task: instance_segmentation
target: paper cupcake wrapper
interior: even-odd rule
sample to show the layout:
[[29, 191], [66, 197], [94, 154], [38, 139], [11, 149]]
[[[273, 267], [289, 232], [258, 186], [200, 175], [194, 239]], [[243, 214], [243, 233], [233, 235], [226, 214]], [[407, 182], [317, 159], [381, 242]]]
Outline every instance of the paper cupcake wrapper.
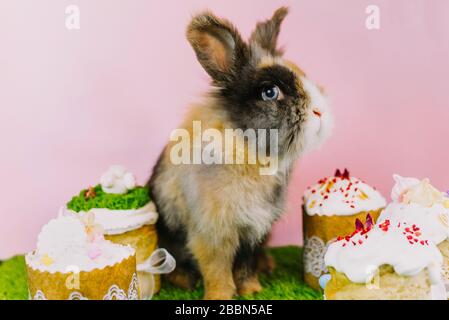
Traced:
[[319, 279], [321, 275], [327, 273], [327, 269], [324, 262], [324, 256], [328, 247], [338, 236], [342, 236], [350, 234], [355, 230], [355, 222], [357, 218], [364, 222], [369, 213], [375, 223], [383, 208], [377, 210], [360, 212], [356, 214], [343, 216], [339, 215], [308, 215], [303, 206], [303, 223], [304, 245], [303, 259], [304, 263], [304, 281], [310, 286], [316, 290], [320, 290]]
[[447, 289], [444, 283], [439, 283], [441, 284], [433, 285], [431, 286], [430, 299], [433, 300], [447, 300], [449, 299]]
[[135, 300], [139, 299], [139, 289], [136, 271], [136, 263], [135, 254], [116, 264], [99, 269], [95, 269], [91, 271], [71, 272], [51, 272], [36, 270], [27, 264], [27, 270], [30, 299], [37, 300]]
[[[121, 234], [109, 235], [105, 235], [106, 239], [118, 244], [127, 245], [131, 245], [136, 251], [136, 257], [137, 267], [139, 270], [139, 265], [146, 262], [157, 248], [158, 239], [155, 224], [150, 225], [145, 225], [139, 228]], [[142, 299], [150, 299], [153, 294], [159, 292], [161, 286], [160, 281], [160, 275], [158, 274], [154, 275], [148, 272], [138, 271], [138, 276]]]

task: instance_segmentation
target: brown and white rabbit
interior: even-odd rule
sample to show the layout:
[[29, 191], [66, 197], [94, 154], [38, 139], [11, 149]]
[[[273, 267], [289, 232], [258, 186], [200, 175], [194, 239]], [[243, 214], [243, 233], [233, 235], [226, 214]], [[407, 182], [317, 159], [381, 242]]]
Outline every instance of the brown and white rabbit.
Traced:
[[187, 29], [187, 38], [193, 48], [200, 63], [212, 79], [212, 89], [202, 104], [194, 106], [181, 127], [192, 134], [194, 121], [201, 121], [201, 129], [213, 128], [223, 133], [225, 129], [278, 129], [278, 153], [267, 155], [270, 162], [275, 156], [278, 163], [277, 170], [272, 175], [260, 175], [262, 163], [226, 164], [174, 164], [171, 160], [171, 150], [175, 143], [170, 141], [160, 156], [148, 185], [160, 216], [157, 225], [161, 247], [167, 248], [177, 260], [177, 267], [169, 278], [173, 283], [191, 289], [202, 275], [206, 299], [231, 299], [236, 292], [241, 295], [261, 291], [257, 271], [261, 269], [260, 262], [265, 260], [262, 246], [274, 223], [283, 213], [285, 194], [293, 164], [304, 151], [320, 144], [329, 134], [332, 121], [326, 98], [318, 87], [310, 81], [298, 66], [282, 58], [283, 52], [276, 46], [281, 24], [288, 12], [288, 8], [279, 8], [270, 20], [258, 23], [248, 42], [244, 41], [231, 23], [206, 11], [194, 16]]

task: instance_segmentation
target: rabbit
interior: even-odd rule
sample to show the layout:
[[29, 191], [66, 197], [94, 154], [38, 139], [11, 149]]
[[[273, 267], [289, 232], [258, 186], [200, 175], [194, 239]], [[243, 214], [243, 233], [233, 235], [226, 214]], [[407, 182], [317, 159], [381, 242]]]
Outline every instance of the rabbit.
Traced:
[[[211, 78], [212, 87], [201, 104], [193, 105], [181, 127], [192, 135], [194, 121], [201, 121], [203, 131], [210, 128], [222, 133], [226, 128], [255, 129], [276, 129], [278, 133], [277, 152], [266, 154], [269, 161], [277, 160], [278, 166], [272, 174], [260, 174], [262, 163], [226, 164], [181, 164], [171, 161], [175, 141], [168, 142], [154, 167], [147, 185], [160, 217], [157, 223], [160, 245], [170, 251], [178, 262], [174, 272], [166, 278], [182, 288], [194, 288], [201, 277], [204, 282], [204, 299], [232, 299], [236, 294], [244, 295], [262, 291], [257, 272], [272, 266], [272, 260], [264, 254], [263, 247], [273, 225], [282, 215], [288, 182], [294, 163], [304, 152], [320, 145], [330, 134], [332, 126], [332, 116], [329, 109], [328, 100], [322, 89], [309, 80], [301, 69], [292, 62], [283, 58], [283, 51], [276, 45], [281, 25], [288, 12], [288, 8], [282, 7], [275, 11], [271, 19], [259, 22], [247, 42], [243, 40], [238, 31], [228, 20], [220, 18], [208, 11], [195, 15], [188, 26], [186, 34], [199, 62]], [[265, 140], [265, 146], [271, 144]]]

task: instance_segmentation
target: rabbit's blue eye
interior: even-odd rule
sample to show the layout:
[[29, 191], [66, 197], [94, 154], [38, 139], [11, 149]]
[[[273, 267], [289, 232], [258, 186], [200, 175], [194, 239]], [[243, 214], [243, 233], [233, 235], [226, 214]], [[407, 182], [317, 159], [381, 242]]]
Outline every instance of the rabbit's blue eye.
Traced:
[[276, 85], [274, 85], [272, 86], [263, 88], [261, 95], [263, 100], [266, 101], [273, 101], [277, 100], [279, 96], [280, 90]]

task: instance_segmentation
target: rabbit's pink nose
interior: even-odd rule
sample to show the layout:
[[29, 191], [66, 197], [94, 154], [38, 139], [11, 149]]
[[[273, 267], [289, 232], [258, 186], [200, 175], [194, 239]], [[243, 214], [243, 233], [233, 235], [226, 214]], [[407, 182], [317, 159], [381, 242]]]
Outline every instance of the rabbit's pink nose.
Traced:
[[315, 115], [319, 117], [321, 117], [322, 114], [321, 113], [318, 109], [315, 108], [312, 110]]

